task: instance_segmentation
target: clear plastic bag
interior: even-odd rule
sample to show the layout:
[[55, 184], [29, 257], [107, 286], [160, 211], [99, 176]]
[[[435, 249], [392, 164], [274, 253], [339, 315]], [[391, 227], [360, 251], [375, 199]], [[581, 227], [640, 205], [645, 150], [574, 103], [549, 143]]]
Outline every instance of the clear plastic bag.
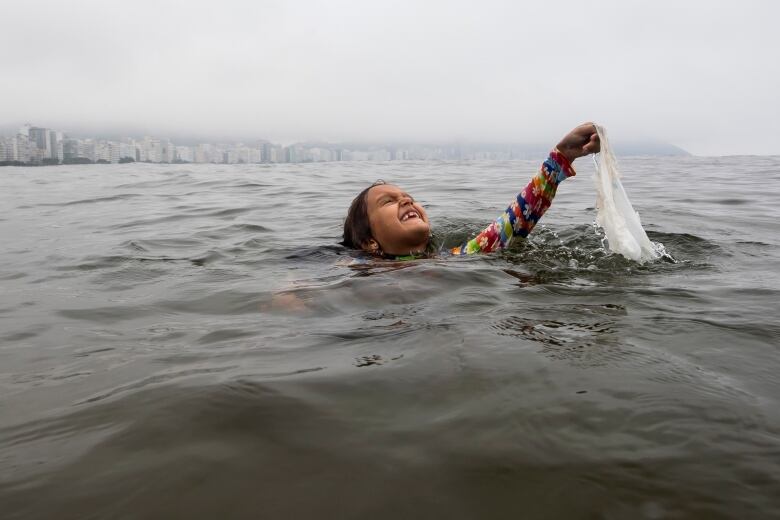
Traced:
[[604, 230], [609, 250], [620, 254], [629, 259], [640, 262], [657, 259], [663, 256], [662, 245], [653, 243], [648, 237], [641, 224], [639, 216], [633, 207], [620, 181], [620, 174], [617, 168], [617, 162], [611, 148], [604, 128], [596, 124], [600, 142], [600, 153], [593, 158], [596, 165], [595, 181], [597, 192], [597, 211], [596, 224]]

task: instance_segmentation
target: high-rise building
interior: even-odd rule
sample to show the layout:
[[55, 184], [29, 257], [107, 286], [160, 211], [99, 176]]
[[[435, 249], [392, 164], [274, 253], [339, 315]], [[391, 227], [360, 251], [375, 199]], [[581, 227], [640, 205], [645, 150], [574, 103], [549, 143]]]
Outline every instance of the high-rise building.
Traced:
[[135, 144], [131, 139], [127, 142], [123, 142], [119, 143], [119, 159], [131, 159], [137, 162], [138, 158], [137, 153], [137, 149]]
[[258, 164], [263, 162], [262, 157], [262, 149], [258, 148], [249, 148], [249, 163]]
[[30, 161], [30, 151], [29, 138], [23, 134], [19, 134], [13, 138], [13, 160], [26, 163]]
[[188, 146], [176, 146], [176, 161], [189, 162], [195, 162], [195, 153], [192, 147]]
[[55, 151], [56, 153], [55, 157], [59, 163], [62, 161], [64, 156], [63, 145], [64, 134], [58, 131], [54, 133], [56, 137], [56, 149]]
[[283, 157], [283, 162], [291, 163], [295, 163], [302, 162], [304, 159], [303, 148], [299, 145], [291, 145], [284, 148]]
[[228, 164], [237, 164], [239, 161], [239, 148], [229, 148], [226, 152], [226, 157], [225, 162]]
[[111, 141], [109, 142], [110, 150], [110, 161], [113, 165], [119, 163], [120, 157], [120, 142]]
[[271, 154], [272, 144], [267, 141], [259, 141], [259, 147], [261, 151], [261, 162], [271, 162]]
[[176, 149], [174, 144], [169, 140], [160, 141], [160, 160], [157, 162], [170, 163], [175, 162], [176, 156]]
[[39, 162], [45, 159], [51, 159], [52, 157], [51, 137], [50, 136], [51, 132], [48, 128], [33, 127], [29, 127], [28, 132], [28, 137], [31, 149], [30, 152], [32, 162]]
[[106, 162], [114, 164], [118, 163], [120, 158], [120, 146], [118, 142], [110, 141], [98, 141], [95, 145], [95, 161]]
[[63, 161], [71, 161], [76, 159], [80, 157], [79, 152], [79, 140], [71, 138], [64, 138], [62, 142], [62, 151], [63, 149], [62, 158]]
[[196, 146], [195, 155], [195, 162], [200, 163], [212, 163], [213, 147], [211, 144], [200, 144]]
[[306, 159], [315, 162], [325, 162], [333, 160], [333, 153], [330, 149], [321, 147], [314, 147], [307, 150]]
[[[56, 160], [58, 163], [61, 159], [61, 155], [59, 151], [61, 147], [61, 136], [62, 134], [52, 130], [47, 130], [48, 143], [48, 159]], [[59, 139], [57, 138], [59, 133]]]
[[83, 140], [78, 140], [78, 157], [82, 159], [86, 159], [92, 162], [96, 162], [96, 144], [94, 140], [90, 139]]
[[284, 148], [279, 145], [274, 145], [270, 147], [269, 162], [274, 163], [281, 163], [286, 162], [285, 157]]
[[145, 136], [142, 145], [142, 156], [141, 160], [147, 162], [158, 163], [162, 162], [163, 148], [160, 140], [149, 136]]

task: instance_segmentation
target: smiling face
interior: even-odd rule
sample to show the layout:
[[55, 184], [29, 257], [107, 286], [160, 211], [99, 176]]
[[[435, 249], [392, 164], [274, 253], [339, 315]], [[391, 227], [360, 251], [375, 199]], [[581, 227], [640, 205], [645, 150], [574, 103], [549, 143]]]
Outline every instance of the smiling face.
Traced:
[[396, 186], [388, 184], [384, 184], [371, 187], [366, 195], [367, 213], [369, 220], [373, 241], [363, 245], [364, 249], [373, 250], [378, 249], [387, 254], [396, 255], [404, 255], [426, 251], [430, 236], [430, 227], [426, 211], [406, 193]]

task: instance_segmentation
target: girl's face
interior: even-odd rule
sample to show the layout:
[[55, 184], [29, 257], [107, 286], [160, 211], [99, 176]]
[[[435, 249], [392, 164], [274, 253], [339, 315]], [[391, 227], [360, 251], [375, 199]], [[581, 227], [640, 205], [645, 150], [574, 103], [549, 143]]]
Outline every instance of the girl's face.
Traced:
[[430, 227], [426, 211], [406, 193], [396, 186], [386, 184], [372, 187], [366, 195], [367, 211], [372, 234], [375, 244], [369, 244], [369, 249], [378, 249], [387, 254], [396, 255], [404, 255], [412, 253], [422, 252], [426, 249], [430, 236]]

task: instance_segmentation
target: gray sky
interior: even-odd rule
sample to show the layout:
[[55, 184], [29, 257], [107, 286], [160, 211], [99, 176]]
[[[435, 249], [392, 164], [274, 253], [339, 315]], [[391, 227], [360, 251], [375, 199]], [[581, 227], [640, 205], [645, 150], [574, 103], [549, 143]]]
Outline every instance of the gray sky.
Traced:
[[281, 141], [305, 139], [352, 140], [388, 140], [393, 139], [552, 142], [577, 124], [590, 119], [605, 124], [614, 139], [650, 138], [666, 141], [699, 155], [780, 154], [780, 1], [631, 1], [430, 1], [338, 0], [316, 1], [190, 1], [27, 0], [5, 3], [0, 11], [0, 46], [3, 50], [0, 87], [0, 124], [27, 122], [66, 130], [76, 128], [142, 128], [163, 135], [258, 137]]

